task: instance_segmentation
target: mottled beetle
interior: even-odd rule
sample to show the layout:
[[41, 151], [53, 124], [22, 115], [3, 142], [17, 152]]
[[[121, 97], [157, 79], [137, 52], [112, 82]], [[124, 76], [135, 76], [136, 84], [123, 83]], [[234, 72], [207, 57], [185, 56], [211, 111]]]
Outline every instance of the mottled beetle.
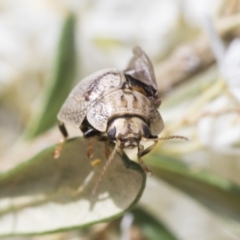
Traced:
[[[157, 138], [158, 134], [163, 130], [164, 124], [161, 116], [158, 110], [161, 102], [154, 73], [152, 64], [145, 52], [139, 47], [135, 47], [133, 50], [134, 55], [130, 61], [126, 70], [122, 71], [114, 69], [106, 69], [93, 74], [83, 80], [73, 89], [60, 110], [57, 117], [59, 121], [59, 128], [65, 139], [69, 136], [64, 124], [69, 124], [76, 128], [80, 128], [85, 138], [89, 139], [87, 153], [89, 158], [93, 158], [93, 140], [101, 140], [106, 142], [106, 156], [108, 159], [103, 169], [98, 181], [93, 190], [93, 195], [95, 195], [99, 184], [107, 168], [114, 157], [115, 153], [125, 148], [133, 148], [137, 147], [138, 151], [137, 155], [139, 163], [146, 172], [151, 172], [140, 158], [153, 149], [158, 140], [162, 140], [172, 138], [183, 138], [179, 136], [172, 136], [165, 138]], [[153, 145], [145, 149], [140, 141], [154, 141]], [[109, 150], [109, 142], [115, 142], [115, 147], [111, 154]], [[60, 155], [61, 147], [61, 143], [55, 151], [55, 159]]]

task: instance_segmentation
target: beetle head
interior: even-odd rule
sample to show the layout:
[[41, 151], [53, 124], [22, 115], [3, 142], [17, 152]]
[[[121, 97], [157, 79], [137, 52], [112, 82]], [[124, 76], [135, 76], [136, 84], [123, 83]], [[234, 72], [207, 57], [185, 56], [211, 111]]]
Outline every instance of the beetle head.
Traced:
[[113, 120], [108, 129], [108, 136], [110, 141], [114, 141], [119, 140], [121, 143], [120, 147], [123, 148], [134, 148], [138, 146], [142, 138], [142, 137], [147, 138], [150, 136], [150, 132], [149, 128], [145, 122], [141, 118], [135, 117], [129, 117], [125, 118], [117, 118]]

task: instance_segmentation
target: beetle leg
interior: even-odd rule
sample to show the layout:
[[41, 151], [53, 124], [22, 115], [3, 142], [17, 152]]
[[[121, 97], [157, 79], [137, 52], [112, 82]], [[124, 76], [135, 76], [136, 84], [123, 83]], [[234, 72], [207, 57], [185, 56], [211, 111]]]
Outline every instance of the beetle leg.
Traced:
[[138, 155], [138, 161], [141, 166], [145, 172], [150, 174], [151, 175], [152, 175], [152, 171], [146, 166], [144, 162], [141, 158], [142, 154], [144, 151], [144, 147], [142, 145], [138, 145], [138, 152], [137, 157]]
[[157, 145], [158, 141], [154, 141], [154, 140], [153, 138], [154, 143], [152, 145], [147, 148], [142, 150], [140, 154], [140, 158], [141, 157], [147, 154], [151, 151], [152, 151], [153, 148]]
[[105, 143], [105, 154], [107, 158], [108, 158], [110, 154], [110, 150], [109, 146], [110, 142], [109, 142], [107, 137], [105, 136], [100, 136], [96, 135], [96, 136], [86, 138], [88, 142], [87, 153], [88, 158], [90, 158], [90, 160], [93, 156], [94, 151], [93, 150], [94, 146], [94, 142], [97, 141], [104, 141]]
[[58, 121], [58, 125], [59, 129], [63, 136], [63, 139], [60, 139], [60, 141], [56, 147], [54, 152], [53, 155], [54, 159], [56, 159], [60, 157], [61, 153], [64, 143], [68, 136], [68, 133], [66, 128], [63, 122]]
[[87, 138], [88, 145], [87, 146], [87, 155], [90, 160], [93, 156], [93, 150], [94, 142], [96, 141], [96, 137], [89, 137], [91, 138]]
[[58, 121], [58, 126], [60, 131], [65, 139], [68, 138], [68, 133], [66, 128], [63, 122]]
[[104, 141], [105, 147], [105, 155], [107, 159], [109, 158], [110, 154], [110, 142], [108, 138], [106, 137], [108, 136], [102, 135], [97, 135], [94, 137], [96, 141]]
[[110, 149], [109, 144], [110, 146], [110, 142], [111, 141], [107, 140], [105, 142], [105, 155], [107, 159], [109, 158], [110, 154]]

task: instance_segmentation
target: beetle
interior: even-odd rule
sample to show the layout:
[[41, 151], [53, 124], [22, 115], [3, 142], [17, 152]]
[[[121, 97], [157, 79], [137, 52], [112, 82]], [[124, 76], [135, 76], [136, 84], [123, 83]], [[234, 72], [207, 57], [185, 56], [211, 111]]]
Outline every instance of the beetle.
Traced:
[[[87, 77], [77, 84], [77, 85], [70, 93], [60, 110], [57, 116], [59, 124], [59, 128], [64, 138], [54, 153], [55, 158], [59, 157], [63, 142], [68, 136], [65, 124], [69, 124], [76, 128], [80, 128], [85, 138], [88, 139], [88, 147], [87, 154], [89, 158], [93, 158], [93, 144], [95, 140], [105, 141], [105, 152], [107, 160], [97, 183], [93, 190], [93, 195], [95, 195], [99, 184], [110, 163], [113, 159], [116, 152], [120, 152], [126, 148], [137, 148], [138, 152], [137, 155], [139, 163], [146, 173], [152, 173], [144, 163], [141, 157], [150, 152], [159, 140], [174, 138], [179, 138], [179, 136], [172, 136], [165, 138], [158, 138], [158, 134], [164, 129], [164, 123], [158, 109], [161, 103], [157, 84], [154, 73], [152, 64], [145, 52], [139, 47], [133, 48], [133, 55], [126, 69], [123, 71], [115, 69], [107, 69], [99, 71]], [[154, 143], [146, 149], [141, 145], [141, 141], [153, 141]], [[109, 146], [109, 142], [115, 142], [115, 147], [110, 154]]]

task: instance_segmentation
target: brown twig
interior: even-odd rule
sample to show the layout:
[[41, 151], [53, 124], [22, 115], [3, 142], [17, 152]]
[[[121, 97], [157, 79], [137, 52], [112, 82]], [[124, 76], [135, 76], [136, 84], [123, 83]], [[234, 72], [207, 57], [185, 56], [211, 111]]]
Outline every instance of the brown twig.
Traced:
[[[189, 78], [195, 75], [215, 63], [215, 59], [211, 50], [210, 43], [206, 35], [207, 34], [201, 34], [193, 43], [187, 44], [177, 47], [169, 57], [165, 60], [155, 67], [156, 77], [158, 83], [159, 89], [161, 96], [162, 96], [172, 89], [174, 87], [180, 84]], [[236, 35], [236, 30], [240, 28], [240, 14], [236, 14], [223, 19], [220, 19], [215, 22], [215, 26], [218, 33], [221, 37], [225, 40], [231, 41]]]

